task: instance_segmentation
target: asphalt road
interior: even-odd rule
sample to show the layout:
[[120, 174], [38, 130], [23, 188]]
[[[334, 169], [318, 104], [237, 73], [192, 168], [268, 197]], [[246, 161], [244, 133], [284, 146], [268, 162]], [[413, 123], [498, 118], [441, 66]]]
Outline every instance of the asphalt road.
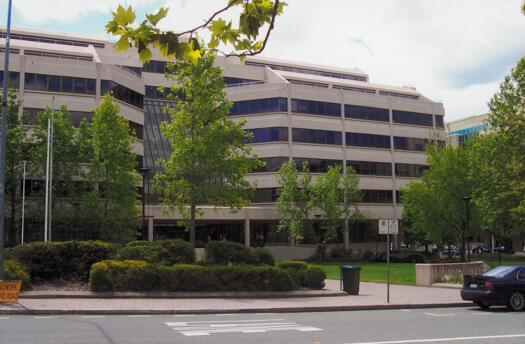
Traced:
[[80, 315], [70, 316], [0, 316], [0, 344], [21, 343], [88, 343], [92, 344], [165, 343], [284, 343], [288, 344], [327, 343], [350, 344], [455, 343], [507, 343], [525, 343], [525, 312], [511, 313], [503, 309], [493, 309], [486, 311], [473, 308], [447, 308], [305, 313], [282, 313], [199, 315], [176, 315], [84, 316]]

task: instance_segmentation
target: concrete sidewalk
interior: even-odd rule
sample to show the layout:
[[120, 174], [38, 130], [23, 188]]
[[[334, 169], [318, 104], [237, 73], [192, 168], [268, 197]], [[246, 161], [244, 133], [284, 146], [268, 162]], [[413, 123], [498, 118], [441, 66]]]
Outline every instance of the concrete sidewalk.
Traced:
[[361, 282], [359, 295], [345, 295], [339, 292], [339, 280], [327, 280], [325, 290], [316, 294], [311, 292], [303, 293], [299, 292], [277, 293], [273, 295], [263, 294], [257, 295], [242, 293], [232, 293], [218, 297], [209, 294], [204, 298], [197, 294], [181, 298], [166, 298], [170, 295], [146, 295], [149, 297], [132, 297], [128, 295], [124, 297], [108, 298], [78, 297], [83, 295], [56, 293], [52, 299], [48, 293], [41, 293], [40, 297], [33, 292], [29, 298], [22, 296], [18, 304], [0, 305], [0, 314], [177, 314], [200, 313], [281, 312], [333, 311], [377, 309], [447, 307], [468, 306], [473, 304], [461, 300], [460, 291], [456, 288], [431, 287], [433, 288], [399, 285], [390, 285], [390, 303], [387, 303], [387, 284], [377, 283]]

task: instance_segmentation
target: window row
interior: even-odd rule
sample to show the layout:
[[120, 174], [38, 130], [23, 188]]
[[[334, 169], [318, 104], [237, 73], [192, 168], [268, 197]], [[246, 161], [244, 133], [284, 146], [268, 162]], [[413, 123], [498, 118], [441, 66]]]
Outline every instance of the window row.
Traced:
[[405, 111], [393, 110], [393, 123], [399, 123], [417, 125], [433, 127], [433, 118], [432, 114], [428, 114], [412, 112]]
[[258, 158], [261, 160], [265, 163], [265, 166], [260, 167], [255, 170], [254, 172], [278, 172], [282, 165], [289, 161], [289, 157], [268, 157], [264, 158]]
[[352, 167], [356, 173], [356, 174], [361, 175], [389, 176], [392, 176], [392, 167], [391, 163], [383, 162], [358, 161], [357, 161], [347, 161], [346, 163], [348, 167]]
[[232, 107], [230, 110], [230, 115], [241, 115], [257, 113], [276, 112], [287, 112], [288, 108], [286, 98], [267, 98], [263, 99], [258, 99], [234, 102]]
[[342, 90], [359, 92], [364, 93], [372, 94], [376, 94], [376, 90], [364, 88], [352, 87], [337, 85], [332, 85], [333, 90], [334, 89], [338, 89]]
[[141, 94], [128, 88], [117, 83], [113, 81], [107, 80], [101, 80], [101, 93], [104, 94], [111, 92], [115, 98], [133, 106], [137, 107], [141, 109], [143, 108], [143, 100], [144, 96]]
[[292, 128], [292, 138], [293, 142], [319, 144], [342, 145], [342, 136], [341, 132], [336, 131], [318, 130], [312, 129]]
[[340, 117], [341, 113], [341, 107], [339, 103], [334, 103], [315, 101], [308, 100], [292, 99], [291, 102], [291, 111], [294, 113], [302, 113], [336, 117]]
[[143, 72], [156, 73], [164, 74], [167, 70], [167, 66], [168, 62], [165, 61], [151, 60], [143, 64]]
[[95, 95], [95, 90], [96, 80], [94, 79], [72, 77], [30, 73], [25, 73], [24, 81], [25, 83], [25, 89], [30, 90], [71, 93], [88, 94]]
[[253, 135], [251, 142], [252, 143], [268, 142], [281, 141], [288, 142], [288, 127], [269, 127], [271, 128], [266, 128], [248, 129]]
[[293, 159], [297, 166], [299, 170], [302, 170], [303, 165], [306, 161], [308, 168], [308, 170], [313, 173], [324, 173], [328, 172], [328, 168], [331, 166], [333, 167], [337, 165], [342, 165], [342, 161], [340, 160], [321, 159], [305, 158], [293, 158]]
[[347, 132], [346, 134], [345, 132], [346, 144], [348, 146], [366, 147], [377, 148], [390, 149], [391, 146], [390, 141], [390, 136], [382, 135], [369, 134], [357, 133], [353, 133]]
[[[18, 72], [9, 71], [8, 76], [8, 88], [12, 88], [13, 87], [18, 89], [19, 88], [20, 78], [20, 73]], [[3, 85], [4, 71], [0, 71], [0, 89]]]
[[311, 82], [300, 80], [291, 79], [287, 79], [290, 83], [300, 85], [316, 87], [324, 88], [328, 88], [329, 86], [328, 84], [322, 83]]
[[389, 122], [389, 111], [388, 109], [369, 107], [353, 105], [345, 105], [344, 108], [346, 118], [352, 118], [366, 120], [378, 121]]
[[[393, 204], [393, 194], [392, 190], [369, 190], [365, 189], [361, 190], [362, 196], [362, 201], [359, 203], [374, 203]], [[277, 202], [280, 192], [280, 188], [259, 188], [255, 190], [252, 200], [253, 203], [268, 203]], [[396, 196], [399, 194], [396, 192]]]
[[72, 55], [53, 53], [42, 52], [38, 51], [33, 51], [25, 50], [23, 55], [32, 56], [39, 56], [55, 58], [72, 60], [87, 61], [91, 62], [92, 61], [92, 57], [91, 57]]
[[426, 169], [428, 169], [428, 165], [406, 164], [396, 163], [395, 166], [395, 170], [396, 176], [403, 177], [418, 177], [416, 178], [422, 177], [423, 174]]
[[175, 101], [175, 97], [177, 97], [175, 93], [173, 93], [169, 87], [165, 87], [163, 91], [159, 91], [159, 87], [155, 86], [145, 86], [145, 98], [154, 99], [167, 100], [171, 100]]
[[246, 65], [262, 67], [267, 67], [274, 70], [288, 71], [302, 74], [317, 75], [327, 77], [343, 79], [350, 80], [354, 80], [366, 82], [367, 81], [366, 77], [331, 72], [316, 70], [297, 67], [293, 67], [277, 65], [247, 61], [243, 62]]
[[223, 77], [223, 80], [226, 86], [239, 86], [256, 83], [262, 83], [263, 81], [251, 79], [238, 78], [234, 77]]
[[[41, 37], [28, 35], [14, 34], [10, 34], [10, 39], [36, 42], [45, 43], [65, 45], [86, 47], [92, 45], [97, 48], [104, 48], [104, 44], [100, 43], [86, 42], [71, 40], [60, 39], [56, 39], [45, 37]], [[6, 32], [0, 32], [0, 38], [6, 38], [7, 36]]]
[[[92, 123], [93, 114], [92, 112], [78, 111], [68, 111], [69, 115], [69, 119], [74, 127], [79, 127], [81, 122], [85, 119], [88, 123]], [[36, 123], [38, 113], [45, 111], [45, 109], [39, 108], [31, 108], [23, 107], [24, 114], [22, 117], [22, 123], [26, 125], [35, 125]], [[132, 121], [128, 121], [130, 129], [130, 133], [133, 133], [138, 139], [143, 140], [143, 125]]]
[[419, 96], [415, 95], [411, 95], [400, 93], [391, 92], [387, 91], [379, 91], [379, 92], [380, 95], [384, 95], [398, 97], [402, 98], [415, 99], [415, 100], [419, 99]]

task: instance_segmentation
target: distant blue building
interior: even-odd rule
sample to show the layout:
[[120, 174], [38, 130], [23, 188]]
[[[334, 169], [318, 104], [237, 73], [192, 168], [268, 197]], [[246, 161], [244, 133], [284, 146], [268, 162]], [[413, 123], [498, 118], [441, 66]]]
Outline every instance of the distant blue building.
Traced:
[[459, 145], [463, 145], [467, 141], [487, 131], [489, 127], [487, 122], [488, 114], [483, 114], [485, 115], [480, 115], [468, 117], [463, 119], [448, 123], [447, 126], [447, 143], [455, 147]]

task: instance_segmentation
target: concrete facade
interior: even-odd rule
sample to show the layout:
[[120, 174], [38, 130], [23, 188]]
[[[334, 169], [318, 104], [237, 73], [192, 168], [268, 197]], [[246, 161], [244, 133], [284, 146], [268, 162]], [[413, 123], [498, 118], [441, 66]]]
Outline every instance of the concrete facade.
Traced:
[[[365, 198], [358, 208], [371, 220], [359, 236], [349, 240], [357, 247], [359, 243], [376, 241], [377, 219], [401, 218], [403, 208], [399, 199], [399, 189], [411, 180], [419, 177], [426, 165], [425, 143], [432, 139], [445, 140], [443, 104], [430, 100], [411, 87], [390, 86], [371, 83], [367, 74], [357, 68], [345, 69], [257, 57], [247, 58], [243, 63], [235, 58], [218, 57], [216, 62], [223, 70], [228, 98], [235, 103], [229, 118], [236, 120], [247, 118], [246, 129], [262, 136], [249, 145], [259, 157], [274, 162], [272, 169], [249, 174], [246, 179], [257, 182], [256, 201], [233, 215], [228, 209], [215, 210], [211, 207], [202, 207], [204, 215], [198, 219], [201, 224], [209, 225], [224, 224], [223, 231], [228, 231], [231, 224], [241, 232], [236, 240], [247, 245], [259, 245], [254, 239], [264, 226], [264, 244], [284, 244], [282, 239], [273, 242], [267, 238], [268, 231], [272, 232], [280, 216], [275, 209], [275, 196], [279, 186], [276, 181], [278, 167], [288, 160], [310, 161], [314, 176], [325, 171], [330, 164], [354, 167], [360, 175], [360, 187]], [[65, 103], [69, 110], [88, 113], [95, 107], [107, 86], [117, 84], [134, 97], [119, 100], [122, 112], [141, 134], [133, 149], [146, 167], [158, 172], [157, 158], [167, 157], [169, 149], [158, 128], [158, 121], [167, 120], [167, 115], [161, 109], [168, 101], [154, 92], [159, 85], [169, 86], [162, 72], [167, 60], [155, 53], [147, 67], [141, 64], [135, 51], [115, 52], [109, 42], [100, 38], [53, 32], [14, 28], [12, 32], [11, 44], [10, 71], [19, 73], [19, 96], [23, 103], [21, 109], [41, 109], [51, 105], [51, 96], [55, 97], [55, 107]], [[168, 236], [166, 228], [174, 228], [180, 216], [155, 201], [152, 193], [147, 197], [146, 211], [149, 227], [148, 233], [151, 240]], [[48, 86], [39, 85], [37, 75], [94, 80], [95, 86], [94, 92], [65, 92], [53, 88], [51, 77], [47, 78]], [[30, 88], [25, 83], [34, 74], [36, 79]], [[0, 47], [5, 45], [5, 38], [0, 38]], [[92, 81], [85, 81], [89, 89]]]

